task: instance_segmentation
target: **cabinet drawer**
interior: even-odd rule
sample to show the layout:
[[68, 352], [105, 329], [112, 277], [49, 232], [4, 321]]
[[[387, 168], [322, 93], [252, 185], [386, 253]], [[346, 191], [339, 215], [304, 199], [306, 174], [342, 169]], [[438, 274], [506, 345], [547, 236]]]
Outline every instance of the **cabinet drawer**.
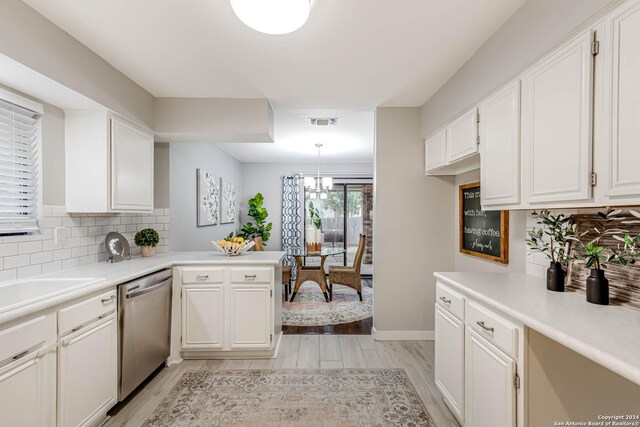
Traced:
[[517, 358], [518, 327], [499, 315], [485, 308], [478, 305], [473, 302], [469, 302], [467, 309], [467, 324], [480, 335], [514, 358]]
[[90, 298], [71, 306], [58, 311], [58, 335], [61, 336], [84, 324], [112, 311], [116, 310], [117, 306], [117, 291], [114, 289], [100, 295]]
[[436, 288], [436, 300], [438, 304], [459, 319], [464, 321], [464, 310], [465, 298], [461, 295], [450, 289], [438, 281]]
[[252, 267], [248, 268], [231, 268], [231, 283], [271, 283], [273, 274], [272, 269], [267, 267], [261, 268]]
[[182, 271], [182, 282], [186, 284], [203, 283], [224, 283], [224, 267], [207, 267], [205, 268], [184, 268]]
[[51, 343], [55, 342], [55, 317], [52, 315], [43, 315], [3, 330], [0, 330], [0, 366], [10, 359], [28, 350], [45, 343]]

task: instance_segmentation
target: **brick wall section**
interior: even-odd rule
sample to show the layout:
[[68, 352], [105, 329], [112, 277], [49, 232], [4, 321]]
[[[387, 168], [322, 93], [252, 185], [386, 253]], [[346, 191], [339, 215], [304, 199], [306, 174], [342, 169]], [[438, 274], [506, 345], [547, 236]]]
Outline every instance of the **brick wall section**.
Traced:
[[[155, 209], [152, 213], [144, 214], [68, 214], [63, 206], [44, 206], [40, 235], [0, 237], [0, 282], [54, 272], [106, 260], [107, 256], [104, 246], [104, 240], [107, 232], [118, 231], [128, 240], [132, 248], [132, 254], [139, 254], [140, 250], [135, 246], [133, 239], [136, 232], [145, 228], [153, 228], [160, 234], [160, 242], [155, 251], [160, 252], [169, 252], [170, 243], [169, 236], [169, 209]], [[58, 227], [64, 227], [65, 240], [56, 244], [54, 238], [54, 229]]]

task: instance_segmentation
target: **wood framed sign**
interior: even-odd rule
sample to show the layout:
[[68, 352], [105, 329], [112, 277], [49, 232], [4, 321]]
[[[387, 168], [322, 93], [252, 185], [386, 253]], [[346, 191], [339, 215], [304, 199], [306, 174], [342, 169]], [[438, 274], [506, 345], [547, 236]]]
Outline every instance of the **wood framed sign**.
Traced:
[[492, 261], [507, 264], [509, 250], [508, 246], [509, 238], [509, 211], [485, 211], [481, 210], [480, 183], [476, 182], [459, 186], [459, 230], [460, 252]]

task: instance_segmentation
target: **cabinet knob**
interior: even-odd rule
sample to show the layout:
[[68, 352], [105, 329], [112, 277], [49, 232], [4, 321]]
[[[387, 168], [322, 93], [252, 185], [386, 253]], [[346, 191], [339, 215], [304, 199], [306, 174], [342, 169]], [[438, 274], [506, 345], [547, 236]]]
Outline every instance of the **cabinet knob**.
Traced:
[[107, 304], [107, 303], [111, 302], [117, 298], [117, 296], [116, 295], [112, 295], [108, 298], [105, 298], [101, 299], [101, 301], [103, 304]]
[[494, 332], [494, 328], [492, 327], [486, 326], [484, 321], [477, 321], [476, 323], [484, 330], [488, 332]]
[[207, 280], [209, 277], [209, 275], [196, 275], [196, 280]]
[[443, 301], [446, 304], [450, 304], [451, 302], [452, 301], [447, 299], [443, 296], [442, 295], [439, 299]]
[[254, 274], [252, 275], [247, 275], [243, 276], [245, 277], [245, 281], [246, 280], [252, 279], [250, 280], [256, 279], [256, 275]]

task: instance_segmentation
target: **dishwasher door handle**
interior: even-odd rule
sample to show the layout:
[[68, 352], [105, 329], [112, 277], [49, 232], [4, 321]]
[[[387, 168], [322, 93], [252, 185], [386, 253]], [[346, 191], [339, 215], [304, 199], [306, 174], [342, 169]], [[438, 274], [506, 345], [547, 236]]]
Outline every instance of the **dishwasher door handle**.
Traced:
[[172, 278], [169, 278], [155, 285], [151, 286], [147, 288], [143, 288], [134, 292], [126, 294], [126, 298], [129, 299], [154, 291], [172, 282]]

